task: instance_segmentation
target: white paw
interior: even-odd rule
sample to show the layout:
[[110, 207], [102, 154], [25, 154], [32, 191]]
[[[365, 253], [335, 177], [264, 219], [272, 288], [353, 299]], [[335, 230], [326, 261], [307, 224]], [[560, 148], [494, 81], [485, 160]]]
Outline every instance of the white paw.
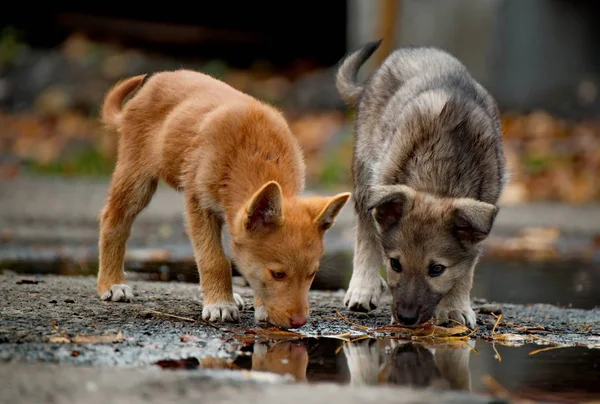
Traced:
[[255, 321], [258, 322], [264, 322], [268, 320], [268, 316], [267, 311], [264, 306], [260, 306], [256, 308], [255, 309]]
[[382, 293], [386, 291], [387, 287], [386, 282], [380, 277], [378, 276], [369, 280], [358, 280], [354, 282], [351, 281], [347, 292], [345, 296], [344, 303], [348, 308], [353, 311], [368, 312], [376, 309], [379, 303]]
[[446, 307], [441, 306], [436, 310], [435, 317], [438, 319], [451, 319], [459, 322], [463, 324], [471, 329], [474, 329], [476, 322], [476, 315], [470, 306], [466, 306], [462, 308]]
[[230, 322], [239, 320], [239, 316], [238, 301], [234, 301], [230, 302], [224, 302], [204, 305], [202, 313], [202, 319], [212, 322], [216, 322], [221, 321], [225, 322], [229, 321]]
[[108, 301], [119, 302], [117, 301], [127, 302], [131, 302], [134, 297], [132, 290], [128, 285], [124, 284], [116, 284], [111, 286], [110, 290], [104, 292], [101, 296], [101, 300]]
[[243, 298], [239, 294], [235, 293], [233, 293], [233, 296], [238, 308], [240, 311], [244, 309], [245, 305]]

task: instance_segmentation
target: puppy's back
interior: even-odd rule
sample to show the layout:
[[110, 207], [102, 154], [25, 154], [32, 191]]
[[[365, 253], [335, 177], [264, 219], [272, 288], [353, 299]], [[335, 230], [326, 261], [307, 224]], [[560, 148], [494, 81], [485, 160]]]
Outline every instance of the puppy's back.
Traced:
[[470, 197], [495, 203], [504, 183], [504, 159], [501, 146], [501, 130], [498, 109], [492, 97], [469, 73], [463, 64], [447, 52], [432, 47], [408, 47], [394, 50], [364, 84], [344, 81], [351, 77], [355, 80], [357, 71], [366, 60], [365, 56], [374, 52], [371, 44], [347, 57], [338, 71], [338, 89], [352, 88], [350, 100], [355, 102], [357, 110], [354, 171], [355, 185], [360, 188], [378, 184], [406, 184], [416, 189], [450, 197]]
[[252, 98], [235, 89], [227, 84], [202, 73], [189, 70], [178, 70], [155, 73], [144, 83], [135, 95], [124, 107], [122, 116], [123, 124], [130, 128], [132, 132], [145, 133], [156, 129], [166, 121], [168, 115], [174, 110], [184, 104], [193, 103], [197, 113], [206, 112], [230, 101], [243, 99], [251, 102]]

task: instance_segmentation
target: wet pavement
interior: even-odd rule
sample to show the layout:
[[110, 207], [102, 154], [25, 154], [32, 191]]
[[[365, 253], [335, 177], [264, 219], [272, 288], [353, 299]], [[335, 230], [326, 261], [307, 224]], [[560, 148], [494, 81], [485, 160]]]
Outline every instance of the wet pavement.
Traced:
[[[514, 401], [529, 399], [545, 402], [579, 402], [600, 399], [597, 381], [600, 352], [600, 298], [594, 287], [600, 283], [600, 206], [528, 205], [502, 207], [486, 254], [477, 267], [472, 303], [479, 315], [475, 332], [461, 330], [442, 336], [446, 329], [428, 328], [421, 333], [384, 329], [389, 323], [389, 295], [378, 310], [368, 315], [347, 312], [341, 303], [350, 274], [354, 233], [351, 206], [347, 205], [326, 237], [326, 254], [310, 294], [312, 313], [306, 326], [287, 334], [254, 322], [251, 294], [240, 277], [234, 280], [247, 305], [239, 323], [214, 326], [201, 321], [201, 294], [191, 248], [183, 226], [181, 196], [163, 187], [135, 223], [128, 245], [126, 269], [137, 300], [132, 304], [100, 302], [95, 293], [95, 277], [97, 261], [97, 217], [106, 193], [106, 181], [24, 178], [0, 186], [0, 378], [0, 402], [113, 402], [142, 403], [204, 400], [217, 403], [247, 401], [299, 403], [364, 402], [501, 402], [508, 397]], [[533, 239], [514, 237], [522, 228], [546, 227]]]
[[[338, 384], [346, 386], [383, 386], [425, 388], [438, 392], [435, 401], [445, 402], [439, 391], [472, 392], [456, 399], [463, 402], [501, 393], [496, 383], [509, 391], [513, 399], [520, 397], [552, 402], [579, 402], [584, 399], [600, 398], [600, 390], [596, 382], [600, 351], [600, 309], [583, 310], [544, 305], [498, 304], [477, 299], [472, 304], [478, 311], [478, 330], [469, 338], [429, 338], [372, 330], [389, 324], [389, 302], [368, 316], [342, 310], [343, 292], [311, 291], [311, 315], [308, 324], [290, 334], [254, 323], [250, 290], [238, 287], [248, 306], [243, 312], [239, 323], [213, 326], [200, 321], [201, 307], [198, 287], [189, 283], [130, 281], [136, 296], [135, 303], [104, 303], [96, 298], [94, 277], [25, 276], [6, 272], [0, 276], [0, 372], [16, 369], [31, 377], [30, 365], [44, 365], [38, 370], [42, 374], [47, 365], [62, 365], [54, 372], [70, 372], [71, 366], [83, 369], [94, 368], [101, 372], [113, 369], [124, 372], [148, 371], [140, 376], [145, 383], [157, 374], [174, 373], [181, 376], [172, 380], [192, 395], [197, 387], [189, 379], [191, 374], [210, 380], [220, 377], [231, 382], [241, 374], [251, 382]], [[262, 372], [291, 376], [281, 379], [261, 379]], [[17, 386], [24, 381], [13, 375], [9, 375]], [[376, 395], [386, 395], [387, 390], [378, 387]], [[490, 310], [502, 313], [502, 318], [489, 314]], [[220, 370], [233, 373], [204, 373]]]

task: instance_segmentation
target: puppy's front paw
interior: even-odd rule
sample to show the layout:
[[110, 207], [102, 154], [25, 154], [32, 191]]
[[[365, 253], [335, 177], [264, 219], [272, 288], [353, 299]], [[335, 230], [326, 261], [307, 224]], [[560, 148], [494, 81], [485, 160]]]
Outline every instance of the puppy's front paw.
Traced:
[[120, 301], [125, 302], [131, 302], [134, 296], [132, 290], [128, 285], [124, 284], [116, 284], [111, 286], [109, 290], [101, 294], [101, 300], [106, 301], [111, 301], [116, 302]]
[[382, 294], [387, 288], [385, 281], [379, 276], [370, 280], [360, 280], [356, 282], [351, 282], [347, 292], [345, 296], [344, 303], [351, 311], [368, 312], [377, 308]]
[[257, 306], [259, 307], [255, 307], [255, 321], [258, 322], [264, 322], [268, 321], [268, 315], [267, 311], [264, 306]]
[[468, 304], [463, 307], [448, 307], [440, 306], [436, 311], [435, 317], [438, 319], [449, 319], [457, 321], [463, 324], [471, 329], [474, 329], [476, 322], [476, 314]]
[[239, 311], [238, 307], [239, 301], [235, 300], [233, 301], [229, 301], [209, 304], [205, 304], [203, 308], [202, 315], [202, 319], [212, 322], [216, 322], [220, 321], [225, 322], [234, 322], [239, 320]]
[[237, 306], [240, 311], [244, 309], [245, 305], [243, 298], [239, 294], [235, 293], [233, 293], [233, 296]]

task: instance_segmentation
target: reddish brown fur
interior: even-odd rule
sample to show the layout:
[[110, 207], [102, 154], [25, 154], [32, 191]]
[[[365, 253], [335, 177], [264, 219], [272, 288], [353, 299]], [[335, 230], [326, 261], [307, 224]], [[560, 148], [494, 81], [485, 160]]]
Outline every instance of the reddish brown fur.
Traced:
[[[323, 236], [351, 194], [345, 193], [332, 197], [302, 198], [305, 166], [299, 145], [279, 111], [204, 74], [182, 70], [158, 73], [148, 80], [121, 111], [122, 101], [143, 82], [144, 76], [133, 77], [118, 84], [107, 94], [103, 109], [103, 121], [120, 133], [119, 156], [114, 172], [106, 205], [101, 215], [100, 250], [99, 293], [109, 299], [114, 287], [124, 282], [123, 261], [126, 242], [134, 219], [148, 204], [160, 179], [185, 194], [187, 227], [192, 242], [204, 292], [204, 305], [211, 313], [203, 317], [225, 320], [238, 318], [231, 283], [231, 266], [223, 252], [220, 235], [223, 223], [227, 224], [232, 237], [233, 259], [256, 293], [255, 308], [264, 305], [271, 322], [284, 327], [303, 322], [308, 314], [307, 293], [323, 252]], [[274, 279], [270, 271], [285, 272], [285, 280]]]

